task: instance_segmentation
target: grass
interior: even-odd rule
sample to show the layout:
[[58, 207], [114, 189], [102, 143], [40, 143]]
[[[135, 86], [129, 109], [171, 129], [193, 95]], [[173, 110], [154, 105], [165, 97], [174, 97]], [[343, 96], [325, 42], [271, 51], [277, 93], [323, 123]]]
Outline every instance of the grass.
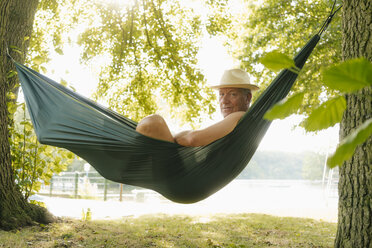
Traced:
[[65, 219], [53, 224], [29, 227], [9, 232], [0, 231], [0, 247], [16, 248], [21, 247], [35, 247], [39, 248], [50, 247], [131, 247], [183, 247], [187, 248], [196, 247], [299, 247], [332, 247], [335, 238], [336, 224], [301, 218], [277, 217], [259, 214], [244, 214], [224, 215], [220, 214], [208, 216], [184, 216], [150, 215], [137, 218], [129, 217], [116, 220], [84, 221]]

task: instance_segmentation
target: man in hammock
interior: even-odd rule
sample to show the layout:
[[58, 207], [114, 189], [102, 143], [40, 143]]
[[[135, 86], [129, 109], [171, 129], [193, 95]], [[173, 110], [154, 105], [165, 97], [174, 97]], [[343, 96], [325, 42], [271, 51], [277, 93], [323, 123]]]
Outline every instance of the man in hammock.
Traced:
[[219, 90], [219, 99], [220, 109], [224, 119], [206, 128], [198, 130], [190, 130], [181, 132], [173, 136], [165, 120], [159, 115], [154, 114], [146, 117], [138, 123], [136, 131], [150, 137], [177, 143], [184, 146], [191, 146], [195, 147], [208, 145], [214, 141], [223, 137], [230, 133], [235, 127], [240, 119], [245, 113], [248, 110], [252, 96], [251, 92], [257, 90], [257, 86], [250, 84], [250, 80], [248, 74], [244, 71], [240, 69], [231, 69], [224, 72], [219, 85], [211, 86], [213, 88]]

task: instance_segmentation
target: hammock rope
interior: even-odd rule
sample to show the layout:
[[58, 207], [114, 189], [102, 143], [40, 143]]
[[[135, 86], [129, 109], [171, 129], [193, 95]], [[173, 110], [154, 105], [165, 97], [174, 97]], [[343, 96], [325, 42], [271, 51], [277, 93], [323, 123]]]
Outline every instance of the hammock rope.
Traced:
[[342, 5], [340, 5], [334, 12], [334, 10], [337, 0], [335, 0], [333, 3], [332, 8], [329, 15], [325, 21], [324, 22], [318, 33], [319, 36], [321, 36], [331, 22], [334, 16], [342, 7]]
[[[264, 114], [275, 104], [287, 96], [297, 77], [296, 73], [286, 69], [281, 72], [257, 99], [230, 134], [206, 146], [200, 147], [184, 147], [178, 144], [151, 138], [143, 135], [135, 131], [137, 123], [106, 108], [77, 93], [72, 91], [41, 74], [13, 60], [16, 67], [32, 122], [37, 136], [40, 143], [65, 148], [78, 155], [92, 165], [103, 177], [116, 182], [143, 187], [154, 190], [172, 201], [183, 203], [192, 203], [205, 199], [226, 185], [239, 175], [246, 166], [256, 150], [260, 142], [270, 125], [270, 121], [263, 119]], [[332, 12], [317, 34], [313, 36], [294, 58], [296, 67], [301, 69], [317, 44], [323, 32], [335, 14]]]

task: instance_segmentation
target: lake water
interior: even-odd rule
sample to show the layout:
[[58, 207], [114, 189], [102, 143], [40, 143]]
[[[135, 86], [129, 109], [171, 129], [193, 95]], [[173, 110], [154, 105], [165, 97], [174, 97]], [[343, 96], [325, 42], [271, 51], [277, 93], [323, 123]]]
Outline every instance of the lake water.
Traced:
[[334, 188], [327, 191], [321, 182], [314, 182], [299, 180], [234, 180], [223, 189], [206, 199], [197, 203], [191, 204], [181, 204], [173, 203], [155, 194], [148, 191], [142, 202], [130, 201], [119, 202], [118, 200], [101, 201], [38, 196], [34, 197], [44, 202], [52, 213], [57, 216], [67, 216], [75, 218], [81, 218], [83, 209], [91, 208], [93, 219], [105, 219], [120, 218], [126, 216], [138, 216], [146, 214], [157, 214], [159, 213], [172, 215], [177, 214], [206, 215], [220, 213], [260, 213], [278, 216], [304, 217], [333, 222], [337, 222], [337, 190]]

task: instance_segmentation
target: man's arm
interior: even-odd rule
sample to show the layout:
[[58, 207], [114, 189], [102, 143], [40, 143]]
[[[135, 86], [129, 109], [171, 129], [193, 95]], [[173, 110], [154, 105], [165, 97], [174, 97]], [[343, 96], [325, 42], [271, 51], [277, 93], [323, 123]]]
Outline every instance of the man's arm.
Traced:
[[230, 114], [225, 118], [221, 121], [204, 129], [191, 131], [184, 131], [174, 136], [176, 143], [185, 146], [191, 146], [195, 147], [208, 145], [214, 141], [223, 137], [230, 133], [235, 127], [240, 119], [246, 112], [241, 111], [235, 112]]
[[179, 133], [178, 132], [175, 136], [174, 134], [174, 139], [175, 141], [180, 138], [186, 135], [187, 135], [191, 132], [193, 132], [193, 130], [185, 130], [187, 131], [183, 131]]

